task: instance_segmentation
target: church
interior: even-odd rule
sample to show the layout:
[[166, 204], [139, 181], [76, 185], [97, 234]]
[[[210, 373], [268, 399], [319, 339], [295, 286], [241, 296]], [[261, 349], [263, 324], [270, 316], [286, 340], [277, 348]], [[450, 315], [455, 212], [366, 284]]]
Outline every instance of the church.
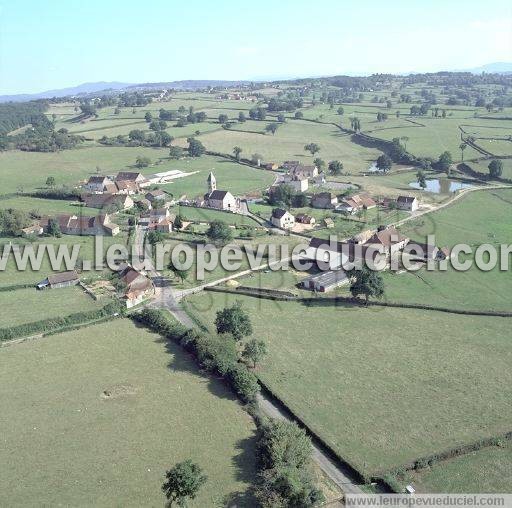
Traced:
[[204, 206], [221, 210], [236, 212], [238, 212], [240, 208], [240, 201], [237, 197], [236, 199], [229, 191], [217, 190], [216, 179], [212, 171], [210, 172], [207, 181], [208, 191], [204, 196]]

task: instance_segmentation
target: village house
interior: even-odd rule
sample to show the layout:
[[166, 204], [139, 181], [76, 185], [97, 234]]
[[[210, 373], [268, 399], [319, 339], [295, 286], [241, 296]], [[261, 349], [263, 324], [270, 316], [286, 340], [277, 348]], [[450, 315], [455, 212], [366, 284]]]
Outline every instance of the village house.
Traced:
[[22, 229], [22, 236], [26, 237], [31, 236], [33, 235], [38, 236], [42, 235], [44, 231], [42, 226], [38, 223], [34, 224], [32, 224], [32, 225]]
[[106, 190], [109, 185], [113, 185], [113, 182], [108, 177], [104, 176], [94, 175], [96, 176], [91, 176], [87, 182], [84, 186], [85, 189], [92, 193], [102, 193]]
[[308, 190], [309, 186], [309, 182], [308, 178], [302, 175], [285, 175], [282, 180], [284, 184], [291, 186], [296, 192], [304, 192]]
[[149, 187], [150, 183], [141, 173], [137, 172], [119, 172], [115, 178], [115, 182], [124, 182], [128, 181], [138, 185], [138, 187], [142, 188]]
[[277, 163], [273, 162], [268, 162], [270, 163], [266, 163], [264, 167], [268, 170], [277, 170], [279, 167]]
[[141, 303], [146, 299], [152, 296], [155, 292], [155, 288], [153, 282], [145, 275], [128, 264], [124, 264], [119, 267], [118, 272], [120, 279], [124, 286], [123, 297], [126, 303], [126, 308], [131, 308]]
[[314, 178], [318, 176], [319, 172], [317, 167], [313, 165], [304, 165], [300, 164], [289, 169], [289, 175], [302, 178]]
[[150, 202], [152, 206], [165, 207], [170, 206], [170, 202], [168, 194], [162, 190], [158, 189], [147, 192], [144, 197]]
[[[134, 195], [140, 192], [140, 188], [138, 183], [132, 181], [126, 180], [116, 181], [113, 185], [115, 185], [115, 191], [111, 193], [119, 194]], [[106, 188], [108, 192], [110, 186]]]
[[168, 208], [158, 208], [156, 209], [152, 209], [149, 214], [149, 219], [147, 225], [148, 229], [162, 232], [167, 233], [172, 232], [176, 218], [176, 215], [170, 213]]
[[365, 245], [371, 246], [377, 248], [383, 247], [388, 255], [393, 255], [403, 250], [409, 241], [409, 239], [400, 234], [394, 227], [379, 227], [378, 231], [368, 239]]
[[[110, 236], [115, 236], [121, 231], [117, 224], [112, 223], [108, 214], [103, 214], [95, 217], [90, 217], [71, 215], [59, 215], [54, 218], [58, 225], [62, 234], [85, 236], [91, 235]], [[52, 219], [48, 216], [40, 219], [39, 223], [43, 229], [46, 234], [49, 228], [49, 224]]]
[[419, 208], [419, 202], [417, 198], [413, 196], [399, 195], [396, 201], [396, 207], [401, 210], [404, 210], [413, 212]]
[[273, 225], [282, 229], [290, 229], [294, 227], [295, 223], [295, 217], [287, 211], [280, 208], [276, 208], [272, 211], [271, 222]]
[[409, 256], [411, 260], [416, 259], [424, 261], [432, 260], [439, 261], [444, 260], [450, 257], [450, 251], [447, 247], [439, 248], [435, 245], [416, 242], [411, 241], [404, 247], [403, 253]]
[[328, 217], [326, 217], [323, 219], [323, 223], [325, 227], [330, 229], [334, 228], [335, 224], [332, 218]]
[[284, 161], [281, 166], [281, 167], [287, 171], [289, 171], [293, 169], [299, 165], [301, 163], [298, 161]]
[[326, 209], [334, 209], [338, 202], [337, 196], [329, 192], [321, 192], [323, 193], [316, 194], [312, 197], [311, 201], [311, 205], [313, 208]]
[[83, 201], [87, 207], [105, 209], [109, 209], [126, 210], [131, 209], [134, 205], [134, 201], [127, 195], [98, 194], [90, 194], [82, 197]]
[[228, 191], [217, 190], [216, 181], [214, 174], [211, 171], [207, 179], [208, 191], [204, 196], [204, 205], [211, 208], [236, 212], [240, 209], [240, 201], [236, 198]]
[[359, 211], [371, 209], [377, 206], [376, 202], [370, 197], [366, 195], [359, 195], [355, 194], [347, 198], [345, 198], [336, 206], [336, 210], [344, 213], [353, 214]]
[[50, 275], [36, 286], [37, 289], [44, 289], [48, 288], [53, 289], [67, 287], [77, 285], [79, 282], [79, 278], [77, 272], [73, 270], [74, 271], [70, 271], [62, 272]]

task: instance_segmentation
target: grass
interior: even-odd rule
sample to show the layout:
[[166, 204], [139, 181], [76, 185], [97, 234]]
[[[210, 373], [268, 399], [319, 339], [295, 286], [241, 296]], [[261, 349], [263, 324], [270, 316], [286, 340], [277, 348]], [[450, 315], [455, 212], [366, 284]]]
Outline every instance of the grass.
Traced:
[[39, 198], [27, 196], [18, 196], [5, 199], [0, 199], [0, 208], [3, 209], [13, 208], [19, 210], [23, 210], [27, 212], [35, 212], [39, 215], [67, 214], [86, 215], [92, 216], [98, 213], [98, 210], [86, 207], [74, 201], [62, 200]]
[[39, 291], [34, 288], [31, 288], [0, 292], [0, 305], [2, 309], [2, 315], [0, 319], [0, 328], [19, 325], [44, 319], [67, 315], [79, 312], [85, 312], [100, 308], [106, 302], [95, 301], [84, 293], [82, 289], [75, 287], [63, 288], [52, 290]]
[[[265, 135], [235, 130], [224, 130], [206, 134], [200, 137], [205, 146], [211, 150], [226, 153], [231, 153], [234, 146], [240, 146], [243, 150], [243, 156], [249, 156], [254, 153], [260, 153], [265, 161], [272, 161], [281, 162], [285, 160], [297, 160], [310, 165], [315, 157], [319, 157], [327, 161], [340, 159], [343, 163], [346, 171], [356, 173], [366, 170], [377, 158], [382, 153], [377, 149], [363, 147], [352, 142], [349, 135], [345, 134], [335, 127], [331, 125], [295, 120], [291, 120], [281, 125], [275, 135], [267, 134]], [[304, 145], [310, 142], [317, 143], [321, 148], [320, 152], [313, 157], [309, 153], [304, 151]], [[268, 122], [261, 122], [261, 129], [272, 120]]]
[[411, 480], [418, 492], [432, 492], [455, 493], [469, 492], [490, 493], [510, 493], [512, 486], [512, 445], [509, 441], [501, 447], [491, 447], [440, 463], [411, 475]]
[[275, 302], [247, 297], [214, 293], [203, 293], [187, 298], [189, 310], [211, 328], [217, 310], [240, 299], [252, 318], [255, 336], [267, 341], [269, 354], [258, 375], [299, 416], [343, 457], [365, 472], [372, 473], [396, 467], [418, 457], [509, 430], [512, 411], [509, 403], [510, 391], [506, 389], [512, 377], [507, 366], [512, 356], [512, 348], [508, 339], [510, 323], [505, 319], [453, 315], [414, 310], [375, 308], [366, 309], [325, 305], [305, 306], [297, 302]]
[[[9, 465], [0, 476], [0, 503], [4, 506], [32, 506], [36, 502], [43, 505], [132, 506], [159, 506], [165, 503], [161, 488], [166, 470], [178, 462], [189, 458], [200, 465], [208, 477], [208, 481], [190, 506], [215, 506], [226, 503], [225, 496], [237, 497], [240, 505], [252, 505], [246, 490], [254, 475], [254, 425], [250, 417], [243, 412], [226, 387], [217, 380], [204, 377], [196, 368], [190, 358], [172, 343], [164, 344], [157, 335], [137, 327], [128, 320], [118, 320], [1, 349], [2, 367], [0, 374], [0, 389], [2, 437], [1, 462]], [[102, 395], [106, 389], [113, 395], [106, 400]]]
[[214, 220], [220, 220], [226, 223], [234, 225], [245, 225], [254, 227], [259, 226], [258, 223], [248, 216], [221, 211], [205, 208], [199, 208], [187, 206], [182, 206], [178, 205], [172, 209], [174, 214], [175, 213], [179, 214], [187, 220], [202, 222], [210, 222]]

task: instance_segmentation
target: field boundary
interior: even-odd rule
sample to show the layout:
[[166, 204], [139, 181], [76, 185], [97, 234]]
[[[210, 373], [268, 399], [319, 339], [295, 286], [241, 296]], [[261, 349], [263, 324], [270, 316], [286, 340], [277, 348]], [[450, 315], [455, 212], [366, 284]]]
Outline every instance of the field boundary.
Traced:
[[[260, 291], [256, 288], [243, 287], [239, 289], [233, 289], [213, 286], [203, 288], [207, 291], [225, 293], [246, 296], [263, 299], [285, 301], [294, 301], [302, 303], [308, 306], [321, 305], [329, 304], [336, 307], [337, 303], [362, 308], [373, 306], [413, 309], [467, 315], [494, 317], [512, 317], [512, 311], [483, 311], [468, 309], [456, 309], [438, 306], [431, 306], [423, 304], [392, 302], [388, 302], [370, 301], [366, 303], [361, 300], [354, 298], [337, 296], [335, 297], [299, 297], [283, 291], [273, 290]], [[268, 291], [272, 291], [272, 293], [267, 293]]]

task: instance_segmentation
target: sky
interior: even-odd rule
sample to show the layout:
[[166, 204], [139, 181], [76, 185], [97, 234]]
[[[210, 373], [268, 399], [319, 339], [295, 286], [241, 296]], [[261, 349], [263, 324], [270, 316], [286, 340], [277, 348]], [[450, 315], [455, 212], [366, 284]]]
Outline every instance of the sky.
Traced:
[[386, 0], [270, 0], [193, 0], [100, 1], [52, 0], [0, 0], [0, 94], [31, 93], [77, 85], [85, 82], [114, 81], [133, 83], [167, 81], [186, 79], [268, 79], [346, 74], [396, 73], [462, 69], [476, 67], [486, 63], [512, 61], [512, 3], [508, 0]]

